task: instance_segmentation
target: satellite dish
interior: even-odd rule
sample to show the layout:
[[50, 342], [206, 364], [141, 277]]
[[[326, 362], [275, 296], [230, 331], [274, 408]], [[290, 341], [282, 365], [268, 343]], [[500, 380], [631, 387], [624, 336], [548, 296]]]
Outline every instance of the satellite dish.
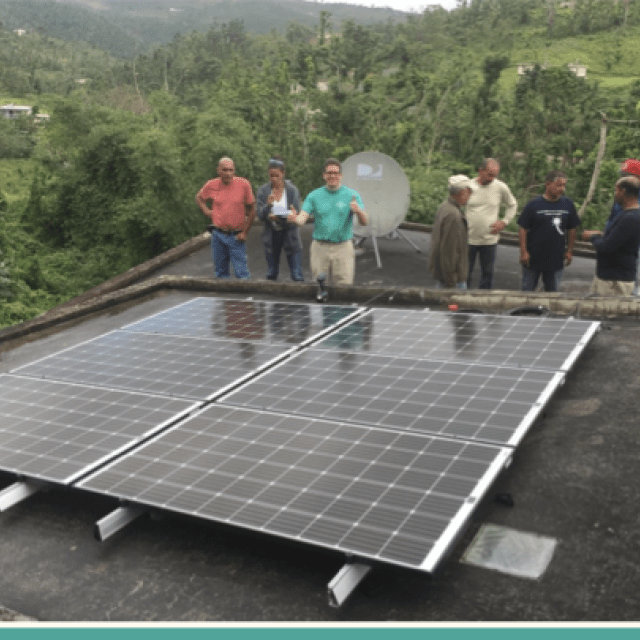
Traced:
[[352, 155], [342, 163], [343, 184], [357, 191], [361, 195], [365, 209], [369, 216], [369, 225], [362, 227], [354, 215], [353, 228], [354, 235], [365, 237], [380, 237], [392, 233], [403, 222], [409, 207], [410, 197], [410, 187], [409, 182], [401, 166], [392, 158], [379, 152], [369, 151]]

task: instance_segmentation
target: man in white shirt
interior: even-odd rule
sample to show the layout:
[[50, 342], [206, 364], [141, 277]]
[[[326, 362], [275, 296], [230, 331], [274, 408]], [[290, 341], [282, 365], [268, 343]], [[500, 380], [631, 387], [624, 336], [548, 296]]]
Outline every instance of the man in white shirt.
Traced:
[[[476, 258], [479, 257], [481, 273], [479, 284], [479, 289], [491, 289], [493, 285], [493, 276], [497, 245], [500, 233], [514, 217], [517, 211], [517, 201], [506, 184], [496, 178], [500, 171], [500, 165], [498, 161], [492, 158], [485, 158], [479, 168], [477, 177], [472, 180], [476, 186], [466, 206], [466, 215], [469, 232], [469, 270], [467, 286], [471, 288], [471, 280]], [[505, 206], [506, 210], [503, 218], [499, 219], [500, 206]]]

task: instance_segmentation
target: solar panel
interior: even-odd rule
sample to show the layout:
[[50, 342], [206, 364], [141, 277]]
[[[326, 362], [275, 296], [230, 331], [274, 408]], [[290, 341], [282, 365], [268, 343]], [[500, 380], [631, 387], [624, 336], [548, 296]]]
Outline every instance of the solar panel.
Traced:
[[88, 386], [38, 380], [2, 374], [0, 378], [0, 469], [43, 480], [62, 483], [70, 482], [182, 417], [195, 408], [195, 404], [189, 401], [92, 387]]
[[170, 429], [76, 485], [88, 490], [210, 520], [226, 523], [397, 565], [431, 571], [446, 552], [461, 527], [512, 454], [510, 449], [376, 428], [213, 405]]
[[12, 371], [21, 375], [158, 394], [204, 400], [263, 368], [275, 360], [284, 356], [288, 350], [277, 344], [244, 342], [137, 333], [125, 331], [115, 331]]
[[318, 344], [318, 348], [328, 348], [449, 361], [460, 360], [517, 367], [567, 371], [598, 329], [600, 323], [577, 320], [571, 318], [525, 317], [387, 309], [373, 309], [370, 313], [344, 327]]
[[260, 376], [222, 398], [225, 403], [267, 410], [338, 420], [513, 446], [518, 444], [564, 378], [563, 373], [460, 362], [445, 362], [310, 348], [271, 369], [267, 376]]
[[362, 312], [362, 308], [330, 305], [325, 306], [291, 303], [210, 298], [196, 298], [188, 302], [124, 327], [126, 331], [162, 334], [176, 336], [187, 336], [257, 342], [281, 343], [297, 345], [316, 337], [339, 322]]

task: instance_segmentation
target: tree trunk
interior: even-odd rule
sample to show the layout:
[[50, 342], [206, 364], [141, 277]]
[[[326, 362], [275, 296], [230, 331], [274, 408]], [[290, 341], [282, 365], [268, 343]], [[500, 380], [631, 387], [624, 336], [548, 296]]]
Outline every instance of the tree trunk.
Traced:
[[600, 138], [596, 161], [589, 189], [586, 198], [578, 212], [578, 216], [582, 218], [587, 206], [590, 202], [593, 196], [598, 179], [601, 163], [605, 152], [607, 131], [607, 121], [606, 114], [603, 113], [602, 116], [600, 132]]

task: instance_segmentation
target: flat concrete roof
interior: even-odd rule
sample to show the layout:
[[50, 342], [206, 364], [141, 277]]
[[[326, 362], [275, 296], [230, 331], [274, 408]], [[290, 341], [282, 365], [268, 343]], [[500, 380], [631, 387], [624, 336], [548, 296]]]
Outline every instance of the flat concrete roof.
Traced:
[[[582, 355], [565, 383], [517, 449], [512, 465], [502, 473], [448, 558], [433, 576], [385, 566], [377, 566], [340, 610], [327, 606], [326, 587], [345, 561], [339, 554], [193, 519], [170, 516], [142, 517], [102, 544], [92, 538], [94, 523], [118, 506], [113, 500], [61, 487], [38, 493], [0, 515], [0, 604], [40, 621], [240, 622], [549, 622], [638, 621], [640, 609], [637, 585], [640, 574], [640, 494], [637, 490], [638, 415], [640, 336], [635, 299], [599, 301], [603, 327]], [[285, 264], [282, 283], [266, 283], [258, 227], [250, 233], [250, 265], [255, 281], [216, 283], [206, 245], [154, 270], [133, 272], [123, 289], [112, 283], [98, 293], [0, 335], [0, 373], [25, 364], [197, 296], [312, 301], [315, 285], [289, 283]], [[399, 307], [405, 305], [444, 308], [453, 300], [466, 307], [484, 306], [493, 312], [525, 302], [571, 301], [571, 309], [598, 317], [586, 292], [595, 267], [592, 258], [577, 258], [566, 274], [562, 294], [519, 296], [517, 247], [500, 246], [496, 285], [506, 289], [492, 294], [446, 292], [432, 289], [426, 267], [429, 236], [409, 230], [410, 237], [424, 253], [418, 254], [401, 239], [379, 239], [383, 269], [378, 269], [369, 239], [357, 261], [355, 287], [331, 291], [335, 302]], [[489, 523], [553, 538], [558, 542], [548, 569], [538, 580], [530, 580], [459, 562], [480, 525]], [[497, 494], [510, 494], [515, 504], [511, 507], [493, 499]], [[0, 472], [0, 490], [15, 481], [12, 475]]]

